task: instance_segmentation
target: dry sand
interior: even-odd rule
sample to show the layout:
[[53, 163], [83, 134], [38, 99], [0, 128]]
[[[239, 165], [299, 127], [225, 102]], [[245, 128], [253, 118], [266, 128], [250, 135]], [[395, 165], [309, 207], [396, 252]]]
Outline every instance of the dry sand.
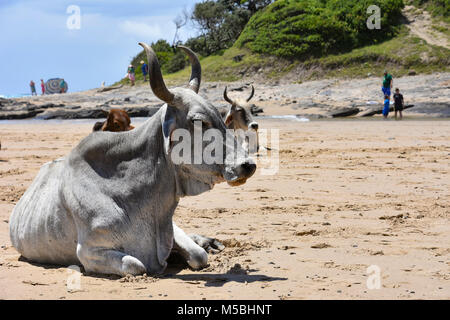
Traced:
[[[175, 221], [186, 231], [216, 237], [228, 246], [222, 253], [210, 256], [210, 267], [200, 272], [174, 265], [160, 278], [141, 277], [131, 278], [81, 276], [81, 289], [69, 292], [66, 286], [68, 268], [33, 264], [21, 260], [9, 241], [8, 220], [14, 205], [29, 185], [43, 163], [65, 155], [90, 131], [93, 122], [1, 122], [0, 127], [2, 149], [0, 153], [0, 299], [317, 299], [413, 299], [450, 299], [450, 138], [450, 121], [384, 121], [377, 118], [369, 121], [314, 121], [305, 123], [290, 121], [260, 120], [260, 127], [280, 129], [280, 170], [276, 176], [263, 176], [260, 169], [244, 186], [234, 188], [223, 184], [200, 196], [183, 199], [176, 211]], [[381, 289], [367, 289], [367, 267], [377, 265], [381, 271]]]

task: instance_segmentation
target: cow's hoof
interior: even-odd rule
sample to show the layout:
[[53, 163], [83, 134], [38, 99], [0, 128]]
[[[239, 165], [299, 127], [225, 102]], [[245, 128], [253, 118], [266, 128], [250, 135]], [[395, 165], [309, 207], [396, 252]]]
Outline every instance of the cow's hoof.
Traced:
[[199, 251], [193, 254], [191, 253], [187, 262], [190, 267], [195, 270], [199, 270], [208, 266], [208, 256], [206, 251], [202, 249], [199, 249]]
[[188, 236], [198, 245], [204, 249], [209, 253], [215, 254], [223, 250], [224, 250], [225, 246], [220, 242], [216, 239], [203, 236], [194, 234]]
[[131, 274], [132, 275], [140, 275], [146, 273], [146, 268], [141, 261], [134, 257], [127, 255], [122, 258], [122, 269], [123, 275]]

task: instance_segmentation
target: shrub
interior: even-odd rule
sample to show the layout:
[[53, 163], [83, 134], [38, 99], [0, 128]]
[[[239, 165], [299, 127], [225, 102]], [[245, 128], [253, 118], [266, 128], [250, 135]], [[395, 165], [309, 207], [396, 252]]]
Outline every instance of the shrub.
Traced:
[[[253, 16], [241, 34], [237, 42], [238, 47], [246, 46], [254, 52], [274, 55], [287, 58], [302, 58], [349, 51], [354, 48], [379, 42], [394, 36], [401, 19], [401, 9], [405, 6], [401, 0], [279, 0]], [[368, 17], [367, 8], [374, 4], [381, 8], [381, 29], [370, 30], [366, 24]]]

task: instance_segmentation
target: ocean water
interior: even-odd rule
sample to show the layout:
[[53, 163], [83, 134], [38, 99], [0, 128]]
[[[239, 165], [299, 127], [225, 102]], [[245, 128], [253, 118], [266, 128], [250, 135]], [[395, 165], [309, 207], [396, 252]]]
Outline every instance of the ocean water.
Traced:
[[31, 96], [31, 94], [25, 93], [21, 93], [23, 94], [7, 95], [0, 94], [0, 98], [10, 99], [13, 98], [18, 98]]
[[256, 119], [260, 118], [261, 119], [271, 119], [288, 120], [300, 122], [308, 122], [311, 120], [309, 119], [304, 117], [300, 117], [295, 115], [259, 115], [261, 116], [257, 116]]

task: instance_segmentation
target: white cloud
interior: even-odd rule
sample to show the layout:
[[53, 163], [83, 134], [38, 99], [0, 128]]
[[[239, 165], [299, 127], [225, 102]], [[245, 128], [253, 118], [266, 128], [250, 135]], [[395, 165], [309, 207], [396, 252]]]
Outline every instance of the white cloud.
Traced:
[[130, 20], [127, 20], [120, 23], [119, 26], [120, 29], [127, 34], [129, 34], [136, 37], [140, 37], [146, 39], [156, 39], [163, 38], [167, 37], [168, 33], [163, 31], [159, 24], [148, 24], [143, 22], [139, 22]]

